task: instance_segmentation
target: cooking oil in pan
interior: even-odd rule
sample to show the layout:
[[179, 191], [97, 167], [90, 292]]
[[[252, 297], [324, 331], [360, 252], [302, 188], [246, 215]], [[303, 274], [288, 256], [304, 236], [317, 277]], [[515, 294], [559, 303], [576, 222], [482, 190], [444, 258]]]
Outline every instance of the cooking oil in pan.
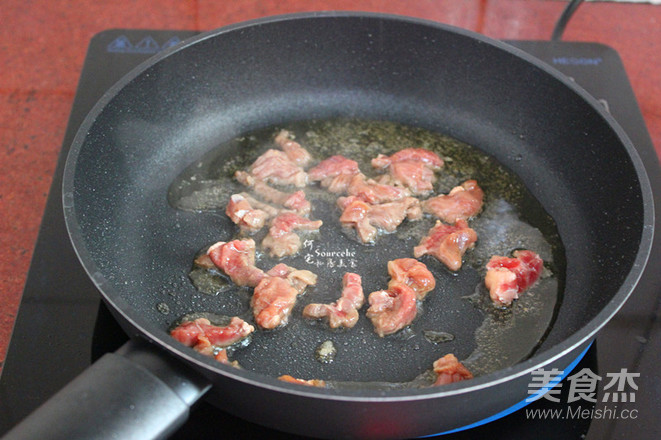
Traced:
[[[468, 179], [476, 179], [485, 194], [483, 211], [468, 223], [478, 234], [477, 246], [466, 253], [462, 269], [453, 273], [429, 255], [421, 258], [435, 276], [438, 285], [422, 303], [416, 320], [407, 328], [394, 335], [381, 338], [376, 335], [362, 308], [358, 322], [353, 329], [330, 330], [326, 323], [306, 320], [300, 315], [304, 305], [313, 302], [333, 302], [340, 296], [342, 275], [349, 270], [362, 276], [365, 295], [387, 287], [387, 262], [396, 258], [412, 257], [412, 249], [436, 222], [431, 216], [415, 222], [405, 221], [394, 233], [381, 235], [370, 245], [362, 244], [352, 232], [340, 227], [336, 196], [312, 184], [304, 189], [313, 206], [310, 218], [324, 220], [320, 233], [305, 238], [306, 246], [297, 255], [278, 260], [258, 251], [256, 265], [266, 271], [281, 261], [295, 268], [311, 270], [319, 276], [317, 284], [300, 297], [286, 326], [270, 331], [256, 331], [249, 346], [235, 352], [235, 358], [242, 367], [275, 376], [288, 374], [307, 379], [318, 378], [336, 386], [399, 387], [429, 384], [428, 372], [434, 360], [452, 352], [477, 376], [512, 365], [530, 356], [551, 327], [561, 296], [564, 272], [564, 252], [554, 222], [517, 176], [480, 150], [442, 134], [391, 122], [349, 120], [298, 121], [283, 127], [270, 127], [250, 133], [221, 145], [190, 165], [171, 185], [167, 198], [173, 207], [197, 215], [207, 215], [210, 221], [220, 222], [225, 226], [205, 244], [239, 238], [239, 229], [227, 220], [221, 221], [230, 195], [248, 190], [232, 178], [236, 170], [245, 170], [266, 150], [274, 147], [273, 138], [281, 128], [286, 128], [317, 162], [338, 154], [357, 161], [362, 172], [369, 177], [375, 176], [370, 161], [379, 154], [390, 154], [404, 148], [423, 148], [437, 153], [446, 163], [438, 173], [433, 195], [444, 193]], [[523, 247], [537, 252], [545, 261], [544, 277], [509, 308], [498, 308], [491, 303], [483, 281], [486, 263], [492, 255], [506, 255]], [[249, 294], [212, 273], [212, 282], [194, 270], [193, 282], [199, 283], [200, 290], [192, 289], [190, 309], [180, 313], [225, 313], [229, 301], [238, 315], [250, 320]], [[319, 362], [318, 348], [323, 342], [334, 346], [333, 362]], [[208, 310], [193, 310], [196, 296], [205, 296], [204, 292], [217, 294], [205, 303]], [[333, 257], [346, 255], [343, 268]], [[253, 237], [258, 244], [262, 237], [258, 234]]]

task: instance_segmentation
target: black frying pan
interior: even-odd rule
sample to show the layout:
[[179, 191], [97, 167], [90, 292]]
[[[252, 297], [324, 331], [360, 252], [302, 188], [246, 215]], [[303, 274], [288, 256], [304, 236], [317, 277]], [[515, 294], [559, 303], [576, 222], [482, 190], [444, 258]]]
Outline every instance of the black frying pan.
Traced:
[[[107, 355], [13, 433], [63, 436], [116, 435], [122, 438], [165, 436], [184, 420], [190, 405], [203, 394], [216, 405], [239, 416], [281, 430], [321, 437], [409, 437], [438, 433], [478, 422], [528, 398], [531, 370], [568, 367], [627, 298], [645, 266], [652, 239], [653, 210], [650, 186], [642, 166], [626, 135], [596, 101], [557, 72], [516, 49], [469, 32], [419, 20], [381, 15], [328, 13], [273, 18], [229, 27], [202, 35], [145, 63], [111, 89], [85, 120], [73, 144], [64, 175], [64, 207], [71, 238], [82, 263], [120, 323], [135, 340], [115, 354]], [[294, 319], [286, 329], [256, 336], [253, 343], [264, 354], [250, 354], [251, 347], [235, 353], [245, 369], [226, 367], [172, 340], [167, 332], [178, 316], [195, 311], [246, 315], [245, 300], [238, 292], [230, 301], [196, 293], [187, 278], [195, 252], [216, 240], [228, 240], [237, 229], [219, 213], [194, 213], [175, 209], [166, 198], [171, 183], [196, 159], [245, 133], [335, 118], [392, 121], [445, 134], [479, 148], [516, 175], [553, 221], [546, 233], [558, 235], [565, 249], [549, 253], [561, 291], [553, 313], [539, 336], [530, 340], [513, 338], [498, 348], [518, 347], [511, 359], [470, 381], [434, 388], [371, 386], [367, 382], [407, 383], [447, 351], [465, 360], [475, 351], [474, 331], [487, 315], [461, 300], [442, 300], [452, 284], [463, 295], [473, 293], [481, 273], [470, 264], [457, 277], [428, 261], [444, 292], [425, 303], [425, 312], [407, 337], [375, 338], [364, 319], [355, 333], [329, 333], [321, 326]], [[393, 243], [393, 253], [360, 254], [370, 288], [387, 282], [386, 261], [403, 256]], [[331, 336], [347, 343], [332, 365], [308, 360], [316, 344]], [[283, 383], [274, 377], [280, 374], [310, 377], [323, 374], [341, 385], [329, 390]], [[433, 345], [419, 338], [424, 329], [456, 332], [454, 345]], [[257, 153], [249, 148], [229, 148], [217, 154], [220, 161]], [[315, 294], [334, 282], [339, 293], [340, 275], [326, 268]], [[523, 218], [533, 205], [524, 203], [517, 206]], [[62, 415], [66, 409], [80, 414], [76, 417]], [[305, 268], [302, 261], [293, 260], [292, 265]], [[355, 245], [348, 239], [340, 249]]]

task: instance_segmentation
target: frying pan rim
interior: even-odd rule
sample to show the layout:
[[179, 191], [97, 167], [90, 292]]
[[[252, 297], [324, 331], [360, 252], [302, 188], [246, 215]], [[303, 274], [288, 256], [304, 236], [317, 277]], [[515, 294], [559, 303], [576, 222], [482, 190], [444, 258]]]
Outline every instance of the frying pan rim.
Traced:
[[[640, 279], [650, 254], [654, 232], [654, 206], [651, 185], [643, 164], [633, 144], [617, 121], [585, 90], [556, 69], [514, 46], [468, 30], [429, 20], [401, 15], [354, 11], [318, 11], [269, 16], [233, 24], [201, 33], [157, 54], [137, 66], [105, 92], [83, 121], [73, 141], [65, 164], [62, 187], [63, 210], [68, 233], [79, 261], [111, 309], [122, 316], [132, 327], [140, 332], [138, 336], [202, 370], [210, 376], [219, 375], [255, 386], [295, 395], [322, 399], [375, 402], [392, 402], [400, 400], [428, 399], [473, 392], [515, 379], [557, 361], [591, 340], [594, 336], [623, 305]], [[158, 336], [162, 330], [133, 310], [112, 288], [90, 257], [76, 215], [73, 197], [77, 159], [89, 131], [98, 117], [119, 92], [147, 69], [173, 54], [206, 40], [226, 33], [282, 21], [311, 19], [315, 18], [359, 18], [401, 21], [451, 32], [483, 43], [516, 56], [540, 69], [560, 82], [587, 102], [614, 130], [631, 160], [637, 175], [643, 199], [643, 228], [640, 244], [631, 269], [617, 292], [595, 317], [563, 341], [512, 366], [463, 382], [430, 389], [389, 390], [388, 395], [376, 390], [334, 390], [305, 387], [287, 383], [261, 373], [229, 367], [200, 354], [170, 338]]]

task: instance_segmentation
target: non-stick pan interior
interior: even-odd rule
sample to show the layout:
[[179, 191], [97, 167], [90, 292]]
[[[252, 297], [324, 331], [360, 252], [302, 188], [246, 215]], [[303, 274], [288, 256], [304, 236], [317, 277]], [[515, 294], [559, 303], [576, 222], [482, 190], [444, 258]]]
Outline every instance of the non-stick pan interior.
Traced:
[[[172, 208], [167, 201], [168, 187], [185, 167], [218, 145], [251, 130], [312, 119], [349, 118], [387, 120], [444, 133], [483, 150], [519, 176], [556, 223], [567, 254], [564, 291], [555, 324], [546, 337], [541, 349], [551, 348], [587, 325], [606, 307], [616, 307], [625, 297], [619, 291], [637, 255], [644, 226], [643, 193], [634, 161], [619, 134], [590, 102], [543, 68], [515, 54], [514, 50], [447, 28], [418, 21], [386, 17], [341, 15], [271, 20], [212, 33], [143, 67], [110, 91], [76, 139], [66, 170], [64, 196], [67, 220], [75, 246], [85, 266], [108, 300], [127, 321], [123, 323], [177, 350], [182, 349], [165, 333], [180, 311], [211, 308], [214, 298], [194, 294], [187, 276], [194, 252], [215, 241], [227, 239], [232, 225], [221, 215], [195, 215]], [[412, 374], [389, 365], [387, 380], [404, 380]], [[416, 348], [402, 342], [403, 352], [397, 355], [404, 361]], [[460, 358], [471, 353], [471, 343], [455, 347]], [[372, 374], [358, 374], [346, 380], [374, 380]], [[227, 310], [241, 307], [241, 298], [226, 306]], [[478, 284], [477, 273], [468, 275]], [[294, 353], [302, 348], [289, 344]]]

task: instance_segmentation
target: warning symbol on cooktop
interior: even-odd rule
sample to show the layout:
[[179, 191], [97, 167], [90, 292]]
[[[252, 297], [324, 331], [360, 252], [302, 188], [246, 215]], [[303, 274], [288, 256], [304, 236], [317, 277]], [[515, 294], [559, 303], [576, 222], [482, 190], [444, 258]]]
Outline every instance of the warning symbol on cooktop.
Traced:
[[168, 48], [177, 44], [181, 42], [181, 40], [179, 37], [175, 36], [166, 41], [161, 47], [161, 50]]
[[121, 35], [113, 40], [107, 47], [107, 52], [123, 53], [154, 54], [162, 50], [178, 44], [181, 40], [179, 37], [172, 37], [161, 45], [151, 36], [144, 37], [141, 40], [134, 44], [125, 35]]

